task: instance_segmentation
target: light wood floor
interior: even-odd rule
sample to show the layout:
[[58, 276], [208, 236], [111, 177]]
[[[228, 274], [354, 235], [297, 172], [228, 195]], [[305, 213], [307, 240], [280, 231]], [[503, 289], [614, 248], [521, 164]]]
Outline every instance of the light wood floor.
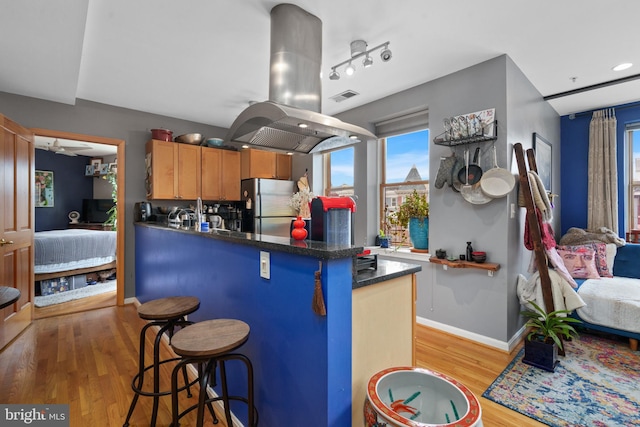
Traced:
[[34, 319], [40, 319], [62, 315], [92, 310], [116, 305], [117, 291], [113, 291], [89, 297], [44, 307], [34, 307]]
[[[0, 403], [70, 403], [71, 426], [121, 426], [128, 410], [132, 393], [129, 383], [136, 372], [139, 330], [145, 324], [138, 318], [135, 306], [129, 305], [122, 307], [111, 307], [37, 320], [0, 354]], [[419, 325], [417, 329], [417, 365], [444, 373], [459, 380], [472, 390], [480, 400], [483, 413], [483, 422], [486, 427], [500, 426], [511, 427], [544, 426], [539, 423], [499, 405], [480, 397], [484, 391], [507, 365], [514, 355], [503, 352], [468, 341]], [[141, 397], [131, 420], [131, 426], [144, 426], [149, 424], [151, 409], [151, 398]], [[161, 398], [157, 424], [164, 427], [170, 423], [170, 397]], [[165, 365], [162, 370], [162, 382], [168, 383], [171, 368]], [[196, 425], [192, 413], [181, 422], [183, 426]], [[194, 400], [182, 395], [181, 409]], [[165, 347], [165, 358], [170, 354]], [[208, 417], [208, 427], [213, 425]], [[216, 426], [225, 426], [222, 421]]]

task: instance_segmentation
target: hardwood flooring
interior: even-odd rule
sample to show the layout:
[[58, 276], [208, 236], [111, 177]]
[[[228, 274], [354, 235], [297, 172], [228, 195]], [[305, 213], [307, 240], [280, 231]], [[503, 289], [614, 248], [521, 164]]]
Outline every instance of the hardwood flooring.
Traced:
[[[130, 384], [137, 368], [139, 330], [144, 324], [138, 316], [134, 305], [116, 306], [37, 320], [0, 354], [0, 403], [69, 403], [71, 427], [98, 426], [121, 426], [126, 416], [132, 396]], [[480, 401], [483, 413], [483, 422], [486, 427], [516, 426], [523, 427], [544, 425], [481, 397], [484, 391], [507, 365], [515, 354], [510, 354], [419, 325], [417, 329], [416, 358], [418, 366], [439, 371], [459, 380], [474, 392]], [[140, 397], [131, 421], [130, 426], [149, 426], [152, 398]], [[170, 424], [170, 396], [161, 398], [158, 416], [158, 427]], [[161, 370], [161, 384], [168, 384], [171, 368], [165, 364]], [[181, 426], [196, 425], [193, 412], [182, 420]], [[195, 402], [195, 397], [188, 399], [183, 393], [180, 404], [182, 410], [188, 403]], [[166, 345], [162, 350], [164, 357], [170, 356], [169, 350]], [[208, 416], [206, 426], [213, 426]], [[217, 426], [226, 426], [221, 419]]]
[[40, 319], [62, 315], [92, 310], [116, 305], [116, 299], [117, 291], [113, 291], [89, 297], [44, 307], [34, 307], [34, 319]]

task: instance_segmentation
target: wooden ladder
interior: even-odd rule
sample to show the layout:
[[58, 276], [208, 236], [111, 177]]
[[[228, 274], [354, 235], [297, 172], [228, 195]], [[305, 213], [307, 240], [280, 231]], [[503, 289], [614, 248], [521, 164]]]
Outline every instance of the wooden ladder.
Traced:
[[[548, 262], [542, 240], [542, 232], [538, 221], [526, 164], [525, 165], [524, 151], [521, 143], [515, 143], [514, 148], [518, 167], [520, 190], [523, 194], [526, 210], [526, 218], [529, 228], [530, 237], [532, 241], [536, 264], [539, 274], [545, 308], [548, 313], [555, 311], [550, 278], [548, 268]], [[537, 167], [535, 159], [535, 153], [533, 149], [529, 149], [526, 151], [529, 170], [537, 172]], [[559, 354], [564, 355], [564, 350], [559, 350]]]

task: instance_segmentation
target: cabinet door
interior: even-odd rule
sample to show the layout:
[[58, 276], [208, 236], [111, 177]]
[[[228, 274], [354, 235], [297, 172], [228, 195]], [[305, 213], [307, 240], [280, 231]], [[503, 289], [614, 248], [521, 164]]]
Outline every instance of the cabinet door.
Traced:
[[276, 152], [252, 149], [242, 150], [241, 168], [242, 167], [241, 179], [254, 178], [276, 178]]
[[290, 180], [292, 172], [292, 156], [285, 154], [276, 154], [276, 178], [284, 180]]
[[178, 195], [174, 186], [175, 176], [174, 153], [175, 143], [171, 142], [156, 140], [151, 140], [146, 144], [147, 182], [147, 199], [173, 199]]
[[222, 168], [221, 177], [222, 187], [221, 189], [224, 200], [233, 201], [237, 201], [241, 200], [241, 157], [239, 152], [224, 150], [220, 150], [222, 153]]
[[223, 164], [222, 157], [222, 150], [213, 148], [203, 147], [201, 160], [202, 164], [202, 199], [208, 201], [214, 201], [221, 200], [222, 196], [222, 184], [221, 180], [222, 176], [221, 165]]
[[175, 149], [174, 153], [178, 152], [175, 158], [177, 174], [177, 179], [175, 185], [177, 197], [184, 200], [196, 200], [201, 194], [201, 147], [199, 146], [178, 143], [174, 143]]
[[34, 275], [33, 271], [34, 259], [33, 249], [34, 217], [34, 140], [33, 133], [8, 119], [0, 115], [0, 183], [0, 243], [0, 285], [18, 289], [21, 295], [17, 302], [0, 310], [0, 350], [31, 323], [34, 293]]

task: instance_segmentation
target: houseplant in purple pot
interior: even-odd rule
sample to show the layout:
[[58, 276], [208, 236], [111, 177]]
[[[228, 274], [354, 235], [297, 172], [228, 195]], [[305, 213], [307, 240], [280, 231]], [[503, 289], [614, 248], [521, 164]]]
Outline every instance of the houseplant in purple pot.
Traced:
[[558, 349], [563, 350], [562, 338], [567, 339], [578, 336], [577, 332], [571, 324], [574, 323], [580, 323], [580, 320], [568, 316], [571, 310], [557, 310], [550, 313], [547, 313], [533, 301], [528, 302], [535, 310], [526, 310], [520, 313], [529, 320], [524, 326], [531, 329], [525, 340], [525, 354], [522, 361], [527, 364], [552, 372], [554, 371], [557, 364]]

